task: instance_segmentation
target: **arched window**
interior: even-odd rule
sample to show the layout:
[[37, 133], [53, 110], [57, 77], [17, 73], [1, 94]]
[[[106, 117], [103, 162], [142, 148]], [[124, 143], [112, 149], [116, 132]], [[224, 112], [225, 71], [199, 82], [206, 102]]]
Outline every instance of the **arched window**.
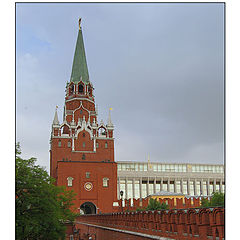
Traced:
[[79, 84], [78, 88], [78, 92], [81, 93], [85, 92], [84, 91], [84, 88], [82, 84]]
[[104, 127], [101, 127], [98, 129], [98, 133], [99, 137], [106, 137], [106, 129]]
[[72, 186], [73, 177], [72, 179], [72, 177], [68, 177], [67, 179], [68, 183], [68, 186]]
[[108, 187], [109, 183], [109, 178], [105, 178], [107, 177], [103, 178], [103, 187]]
[[92, 95], [92, 89], [90, 85], [88, 85], [88, 92], [91, 97]]
[[71, 85], [70, 88], [70, 95], [74, 93], [74, 85]]

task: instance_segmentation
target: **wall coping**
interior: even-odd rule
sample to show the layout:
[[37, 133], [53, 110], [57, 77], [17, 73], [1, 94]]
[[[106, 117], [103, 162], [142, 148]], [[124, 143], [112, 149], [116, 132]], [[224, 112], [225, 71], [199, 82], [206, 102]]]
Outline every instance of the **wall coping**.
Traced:
[[75, 224], [80, 224], [94, 227], [103, 229], [111, 231], [119, 232], [133, 235], [138, 236], [144, 237], [152, 239], [163, 240], [173, 240], [175, 239], [163, 237], [151, 235], [142, 233], [136, 232], [125, 230], [114, 228], [107, 227], [91, 224], [88, 223], [75, 221]]

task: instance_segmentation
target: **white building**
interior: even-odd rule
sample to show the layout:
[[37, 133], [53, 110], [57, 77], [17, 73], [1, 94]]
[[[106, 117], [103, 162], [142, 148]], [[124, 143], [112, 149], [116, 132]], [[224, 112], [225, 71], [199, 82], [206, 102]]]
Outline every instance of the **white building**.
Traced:
[[120, 191], [123, 190], [123, 198], [144, 198], [159, 191], [166, 191], [186, 194], [192, 196], [208, 196], [217, 191], [225, 193], [224, 165], [214, 164], [197, 164], [175, 163], [163, 163], [157, 162], [153, 163], [147, 162], [118, 161], [118, 198], [120, 198]]

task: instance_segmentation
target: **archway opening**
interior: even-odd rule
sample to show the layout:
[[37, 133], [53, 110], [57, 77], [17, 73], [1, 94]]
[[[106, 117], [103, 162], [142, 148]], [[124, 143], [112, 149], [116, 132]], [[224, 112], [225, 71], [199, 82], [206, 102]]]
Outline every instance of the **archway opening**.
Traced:
[[96, 214], [96, 206], [91, 202], [87, 202], [83, 203], [80, 207], [80, 212], [82, 212], [84, 214]]

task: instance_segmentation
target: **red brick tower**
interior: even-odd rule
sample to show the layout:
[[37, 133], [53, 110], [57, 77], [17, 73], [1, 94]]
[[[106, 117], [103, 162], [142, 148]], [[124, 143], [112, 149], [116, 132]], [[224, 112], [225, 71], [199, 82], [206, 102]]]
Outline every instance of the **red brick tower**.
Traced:
[[57, 109], [53, 120], [50, 147], [50, 175], [56, 179], [56, 184], [65, 186], [69, 189], [73, 189], [77, 193], [75, 202], [75, 206], [82, 212], [86, 213], [113, 212], [114, 208], [117, 204], [117, 165], [114, 159], [114, 142], [113, 133], [114, 127], [111, 121], [110, 111], [106, 126], [102, 121], [98, 123], [93, 92], [93, 86], [89, 79], [87, 64], [85, 54], [82, 32], [79, 20], [79, 29], [74, 58], [73, 62], [71, 78], [66, 87], [66, 91], [63, 122], [61, 125], [58, 120]]

